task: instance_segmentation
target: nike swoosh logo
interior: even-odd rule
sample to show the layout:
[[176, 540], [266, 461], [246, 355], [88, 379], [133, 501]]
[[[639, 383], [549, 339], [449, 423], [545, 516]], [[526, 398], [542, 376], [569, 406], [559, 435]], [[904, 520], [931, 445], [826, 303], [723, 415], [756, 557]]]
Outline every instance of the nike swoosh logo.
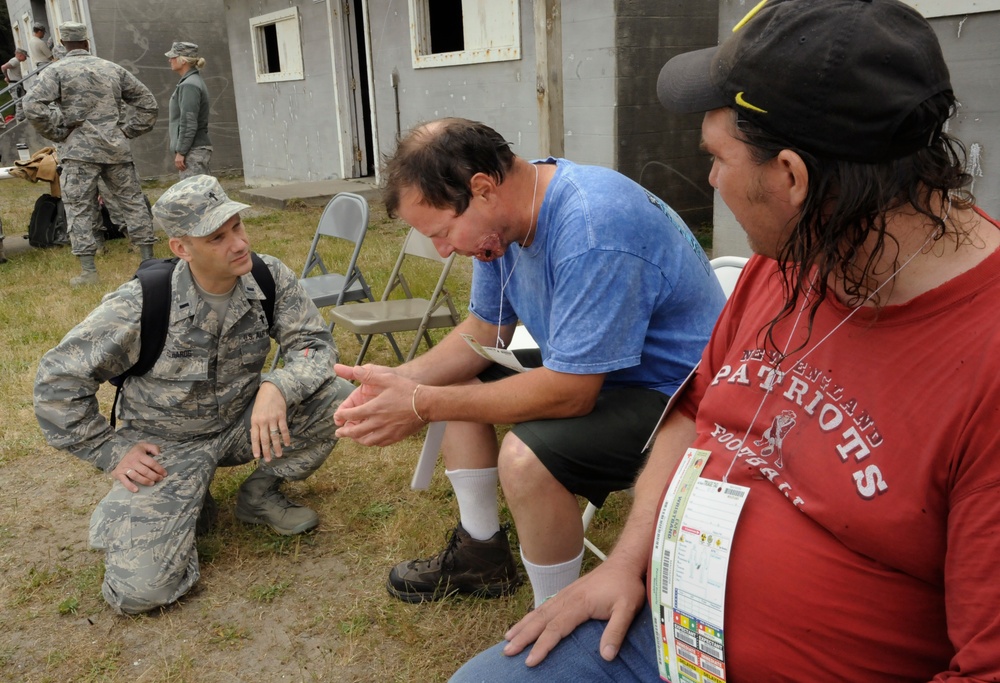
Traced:
[[735, 100], [738, 105], [742, 107], [759, 113], [766, 114], [767, 111], [752, 104], [746, 101], [743, 96], [745, 92], [741, 91], [735, 95]]

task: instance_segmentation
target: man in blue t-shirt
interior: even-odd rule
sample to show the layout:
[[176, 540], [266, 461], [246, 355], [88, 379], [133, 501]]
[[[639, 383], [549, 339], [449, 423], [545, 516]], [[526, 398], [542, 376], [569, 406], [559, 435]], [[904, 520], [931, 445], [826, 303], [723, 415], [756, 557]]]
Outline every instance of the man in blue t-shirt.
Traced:
[[[725, 299], [706, 256], [682, 220], [662, 201], [616, 171], [552, 158], [532, 163], [515, 155], [501, 135], [484, 124], [462, 119], [445, 119], [422, 125], [404, 137], [386, 169], [386, 209], [432, 239], [442, 256], [453, 252], [474, 257], [470, 315], [429, 352], [397, 368], [337, 365], [337, 374], [362, 384], [336, 413], [339, 434], [367, 445], [388, 445], [416, 432], [429, 420], [448, 422], [442, 449], [447, 472], [458, 501], [460, 520], [446, 549], [431, 559], [401, 562], [389, 572], [388, 591], [408, 602], [435, 600], [455, 591], [495, 597], [517, 588], [518, 576], [506, 534], [500, 525], [496, 495], [498, 478], [517, 528], [523, 561], [538, 604], [579, 577], [583, 554], [583, 535], [577, 494], [600, 506], [611, 491], [629, 488], [644, 461], [643, 448], [667, 402], [699, 359]], [[520, 319], [539, 346], [530, 370], [520, 373], [489, 363], [462, 338], [468, 334], [485, 347], [508, 344]], [[514, 424], [498, 446], [495, 424]]]

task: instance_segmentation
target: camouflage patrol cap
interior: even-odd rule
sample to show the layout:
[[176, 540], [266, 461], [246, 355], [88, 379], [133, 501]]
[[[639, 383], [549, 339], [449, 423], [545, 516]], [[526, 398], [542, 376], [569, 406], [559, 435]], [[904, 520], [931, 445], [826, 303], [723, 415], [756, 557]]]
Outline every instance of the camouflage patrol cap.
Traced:
[[163, 228], [169, 237], [203, 237], [212, 234], [231, 218], [249, 205], [230, 200], [217, 179], [208, 175], [196, 175], [184, 179], [169, 188], [152, 207], [152, 215], [158, 225]]
[[198, 58], [198, 45], [190, 42], [173, 42], [170, 50], [164, 54], [167, 58], [179, 57], [183, 57]]
[[61, 41], [67, 41], [76, 42], [88, 40], [87, 27], [83, 24], [78, 22], [68, 21], [59, 26], [59, 33]]

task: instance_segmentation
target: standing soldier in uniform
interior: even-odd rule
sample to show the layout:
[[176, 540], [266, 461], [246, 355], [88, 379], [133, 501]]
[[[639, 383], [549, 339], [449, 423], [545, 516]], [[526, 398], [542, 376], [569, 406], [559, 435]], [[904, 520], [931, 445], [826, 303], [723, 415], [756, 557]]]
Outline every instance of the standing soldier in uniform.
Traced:
[[[157, 120], [158, 106], [151, 91], [123, 67], [90, 54], [86, 25], [67, 21], [58, 28], [68, 55], [40, 73], [31, 91], [24, 99], [25, 115], [40, 135], [57, 143], [63, 169], [61, 184], [73, 254], [80, 258], [82, 273], [69, 281], [74, 286], [97, 283], [98, 278], [94, 258], [99, 246], [98, 239], [102, 224], [97, 198], [99, 177], [104, 179], [124, 211], [131, 241], [139, 247], [142, 260], [152, 258], [154, 238], [151, 216], [143, 195], [128, 140], [150, 131]], [[131, 105], [131, 116], [120, 122], [122, 103]]]
[[36, 69], [43, 64], [54, 61], [52, 51], [44, 38], [47, 30], [44, 24], [38, 23], [34, 23], [32, 30], [33, 34], [28, 43], [31, 58]]
[[[163, 351], [147, 374], [127, 378], [120, 395], [117, 432], [100, 413], [96, 394], [100, 384], [130, 368], [139, 358], [142, 288], [135, 278], [105, 297], [102, 303], [41, 360], [35, 386], [35, 414], [50, 445], [63, 449], [111, 474], [113, 487], [94, 512], [90, 524], [90, 545], [106, 550], [103, 595], [116, 612], [134, 614], [170, 604], [188, 592], [200, 577], [195, 536], [211, 526], [216, 509], [208, 488], [217, 466], [235, 466], [258, 458], [258, 466], [239, 489], [234, 515], [243, 522], [266, 525], [282, 535], [303, 533], [319, 524], [315, 511], [289, 501], [278, 488], [284, 480], [304, 480], [323, 464], [336, 442], [333, 412], [354, 387], [332, 373], [338, 353], [328, 328], [291, 270], [271, 256], [261, 257], [275, 282], [273, 324], [269, 327], [262, 301], [266, 297], [252, 272], [250, 245], [238, 212], [248, 206], [230, 200], [214, 177], [202, 175], [184, 179], [166, 191], [152, 209], [169, 238], [170, 249], [180, 260], [171, 275], [170, 321]], [[283, 368], [261, 376], [272, 337], [278, 341], [286, 362]]]
[[23, 121], [25, 117], [23, 110], [23, 99], [25, 92], [23, 85], [19, 84], [22, 78], [22, 64], [27, 58], [27, 52], [22, 48], [16, 48], [14, 57], [0, 65], [0, 70], [3, 74], [4, 80], [13, 88], [8, 92], [15, 101], [15, 122]]
[[174, 42], [166, 53], [171, 69], [181, 76], [169, 103], [169, 148], [175, 154], [174, 162], [181, 179], [194, 175], [210, 173], [209, 166], [213, 150], [208, 132], [208, 122], [211, 104], [207, 87], [200, 73], [206, 60], [198, 55], [198, 45], [188, 42]]

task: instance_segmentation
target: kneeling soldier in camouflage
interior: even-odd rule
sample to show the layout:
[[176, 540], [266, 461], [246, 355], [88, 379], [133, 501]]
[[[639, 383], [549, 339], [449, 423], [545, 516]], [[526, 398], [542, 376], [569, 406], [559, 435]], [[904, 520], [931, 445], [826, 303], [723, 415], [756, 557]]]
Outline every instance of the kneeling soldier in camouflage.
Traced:
[[[115, 483], [97, 507], [90, 522], [90, 545], [106, 551], [103, 594], [118, 613], [137, 614], [174, 602], [190, 590], [200, 577], [195, 534], [211, 523], [215, 507], [208, 489], [216, 468], [260, 460], [237, 494], [236, 517], [245, 522], [267, 525], [282, 535], [299, 534], [318, 525], [316, 512], [291, 502], [278, 489], [283, 480], [303, 480], [319, 468], [335, 445], [333, 412], [354, 387], [332, 375], [338, 352], [325, 323], [289, 268], [270, 255], [262, 258], [275, 283], [273, 322], [269, 329], [262, 286], [253, 278], [250, 245], [238, 212], [248, 206], [229, 200], [216, 178], [204, 175], [187, 178], [167, 190], [153, 208], [153, 215], [168, 235], [171, 250], [180, 259], [172, 274], [168, 325], [164, 348], [148, 373], [125, 380], [117, 410], [117, 430], [100, 414], [96, 393], [101, 384], [131, 368], [139, 358], [142, 288], [135, 278], [113, 292], [41, 360], [35, 387], [35, 412], [47, 441], [110, 473]], [[285, 367], [261, 376], [272, 337], [280, 343]]]

